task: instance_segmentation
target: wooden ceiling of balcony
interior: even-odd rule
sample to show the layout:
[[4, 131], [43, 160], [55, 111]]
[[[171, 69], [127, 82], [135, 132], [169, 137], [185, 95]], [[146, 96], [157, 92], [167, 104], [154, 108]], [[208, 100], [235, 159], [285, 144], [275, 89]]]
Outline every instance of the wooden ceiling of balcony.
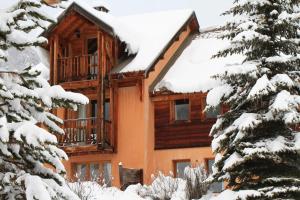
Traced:
[[84, 30], [83, 27], [94, 27], [96, 31], [96, 28], [94, 24], [86, 19], [82, 16], [74, 11], [73, 11], [60, 22], [53, 31], [52, 34], [56, 34], [60, 36], [61, 38], [65, 39], [69, 39], [72, 33], [73, 34], [74, 34], [76, 30]]

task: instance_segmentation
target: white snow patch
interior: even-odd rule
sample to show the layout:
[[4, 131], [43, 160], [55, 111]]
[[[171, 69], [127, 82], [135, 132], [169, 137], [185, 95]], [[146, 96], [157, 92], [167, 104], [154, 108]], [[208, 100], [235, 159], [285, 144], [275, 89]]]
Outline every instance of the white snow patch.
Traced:
[[[189, 18], [193, 12], [192, 10], [175, 10], [171, 11], [165, 11], [134, 15], [121, 17], [117, 18], [125, 25], [130, 29], [134, 30], [137, 34], [133, 36], [134, 41], [138, 41], [139, 45], [138, 49], [137, 54], [133, 60], [127, 65], [116, 73], [122, 73], [136, 71], [141, 71], [145, 70], [151, 66], [156, 58], [161, 54], [163, 50], [180, 29], [183, 25]], [[153, 31], [158, 30], [160, 31]]]
[[[212, 58], [212, 56], [216, 54], [230, 44], [228, 40], [223, 40], [215, 38], [215, 36], [206, 38], [204, 34], [203, 38], [200, 34], [200, 37], [195, 38], [187, 48], [183, 52], [179, 57], [174, 64], [160, 82], [155, 86], [155, 91], [159, 91], [161, 89], [166, 88], [171, 91], [177, 93], [206, 92], [211, 89], [222, 84], [217, 80], [211, 77], [214, 75], [225, 72], [231, 68], [230, 66], [237, 63], [242, 63], [244, 57], [240, 55], [235, 55], [229, 56], [225, 58]], [[224, 94], [220, 94], [208, 99], [209, 103], [212, 105], [218, 104], [220, 98]], [[220, 88], [214, 93], [217, 94], [221, 90], [226, 88]], [[229, 86], [225, 89], [226, 93], [230, 92]]]
[[241, 162], [243, 161], [243, 160], [240, 154], [236, 152], [234, 152], [234, 153], [230, 155], [230, 157], [226, 159], [223, 167], [223, 170], [226, 170], [231, 168], [235, 165], [236, 165]]

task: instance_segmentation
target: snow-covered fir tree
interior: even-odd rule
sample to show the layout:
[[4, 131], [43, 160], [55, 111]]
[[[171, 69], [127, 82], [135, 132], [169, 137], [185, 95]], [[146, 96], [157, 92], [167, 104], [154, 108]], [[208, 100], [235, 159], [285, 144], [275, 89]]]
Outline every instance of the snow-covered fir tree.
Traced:
[[244, 62], [228, 66], [226, 72], [215, 76], [222, 84], [209, 92], [207, 98], [208, 106], [206, 110], [221, 104], [229, 106], [229, 111], [219, 116], [217, 121], [210, 132], [213, 137], [212, 148], [216, 155], [212, 178], [216, 181], [226, 181], [229, 189], [224, 191], [218, 198], [229, 200], [237, 199], [250, 200], [254, 199], [265, 200], [283, 199], [300, 200], [300, 134], [297, 127], [300, 121], [300, 53], [299, 49], [300, 41], [300, 0], [235, 0], [232, 8], [224, 14], [232, 15], [233, 19], [225, 25], [223, 38], [229, 39], [231, 43], [229, 47], [218, 53], [215, 57], [224, 57], [234, 54], [241, 54], [245, 56]]
[[46, 29], [49, 25], [57, 20], [50, 16], [52, 15], [47, 15], [43, 9], [48, 6], [41, 0], [20, 0], [9, 8], [5, 10], [0, 10], [0, 60], [6, 60], [7, 54], [7, 48], [14, 47], [20, 50], [24, 49], [24, 47], [41, 45], [46, 42], [46, 39], [42, 37], [31, 37], [35, 35], [34, 31], [39, 28]]
[[[20, 72], [13, 69], [0, 69], [0, 199], [7, 200], [57, 200], [61, 199], [72, 200], [78, 200], [77, 196], [68, 188], [64, 178], [65, 170], [61, 160], [67, 159], [67, 155], [57, 147], [57, 140], [53, 133], [58, 134], [64, 133], [60, 126], [64, 122], [51, 113], [52, 109], [61, 107], [75, 109], [79, 105], [88, 103], [88, 99], [83, 95], [65, 91], [61, 86], [50, 86], [47, 80], [42, 77], [38, 69], [33, 67], [29, 67]], [[6, 55], [5, 51], [12, 46], [21, 49], [27, 46], [38, 45], [46, 41], [44, 38], [35, 37], [29, 32], [38, 27], [43, 27], [44, 22], [48, 22], [52, 20], [43, 17], [39, 10], [42, 1], [26, 0], [22, 0], [9, 10], [0, 13], [0, 51], [1, 59], [5, 59]]]

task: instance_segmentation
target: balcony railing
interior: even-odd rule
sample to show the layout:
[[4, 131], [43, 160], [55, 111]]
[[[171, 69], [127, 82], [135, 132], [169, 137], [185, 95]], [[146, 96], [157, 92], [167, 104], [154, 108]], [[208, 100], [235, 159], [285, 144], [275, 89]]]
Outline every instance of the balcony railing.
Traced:
[[97, 124], [100, 123], [100, 120], [96, 118], [87, 118], [83, 119], [77, 119], [65, 120], [64, 123], [63, 128], [66, 134], [62, 136], [58, 136], [58, 141], [60, 146], [78, 146], [91, 145], [96, 144], [103, 147], [113, 147], [113, 139], [111, 123], [110, 121], [105, 121], [104, 124], [104, 132], [102, 135], [101, 130], [97, 130]]
[[93, 80], [97, 79], [98, 69], [98, 57], [97, 53], [92, 55], [86, 55], [70, 57], [58, 58], [57, 62], [58, 70], [58, 83], [75, 81], [89, 80]]

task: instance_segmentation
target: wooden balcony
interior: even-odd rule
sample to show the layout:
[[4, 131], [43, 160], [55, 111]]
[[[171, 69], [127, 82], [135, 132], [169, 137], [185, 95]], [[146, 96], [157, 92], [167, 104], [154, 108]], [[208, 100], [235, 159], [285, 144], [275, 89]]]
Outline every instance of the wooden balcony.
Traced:
[[99, 65], [98, 67], [98, 57], [97, 53], [92, 55], [85, 55], [70, 57], [58, 58], [57, 61], [57, 67], [58, 65], [57, 71], [58, 75], [57, 77], [58, 83], [70, 82], [75, 81], [96, 80], [97, 78]]
[[[65, 120], [64, 123], [63, 128], [66, 134], [62, 136], [57, 136], [59, 145], [65, 149], [70, 149], [74, 152], [74, 148], [81, 147], [94, 146], [95, 151], [101, 150], [102, 151], [113, 151], [114, 145], [114, 139], [112, 131], [112, 124], [109, 120], [104, 122], [104, 132], [103, 132], [97, 128], [97, 123], [98, 125], [102, 122], [96, 118], [87, 118], [83, 119], [77, 119]], [[66, 151], [68, 154], [68, 150]]]

